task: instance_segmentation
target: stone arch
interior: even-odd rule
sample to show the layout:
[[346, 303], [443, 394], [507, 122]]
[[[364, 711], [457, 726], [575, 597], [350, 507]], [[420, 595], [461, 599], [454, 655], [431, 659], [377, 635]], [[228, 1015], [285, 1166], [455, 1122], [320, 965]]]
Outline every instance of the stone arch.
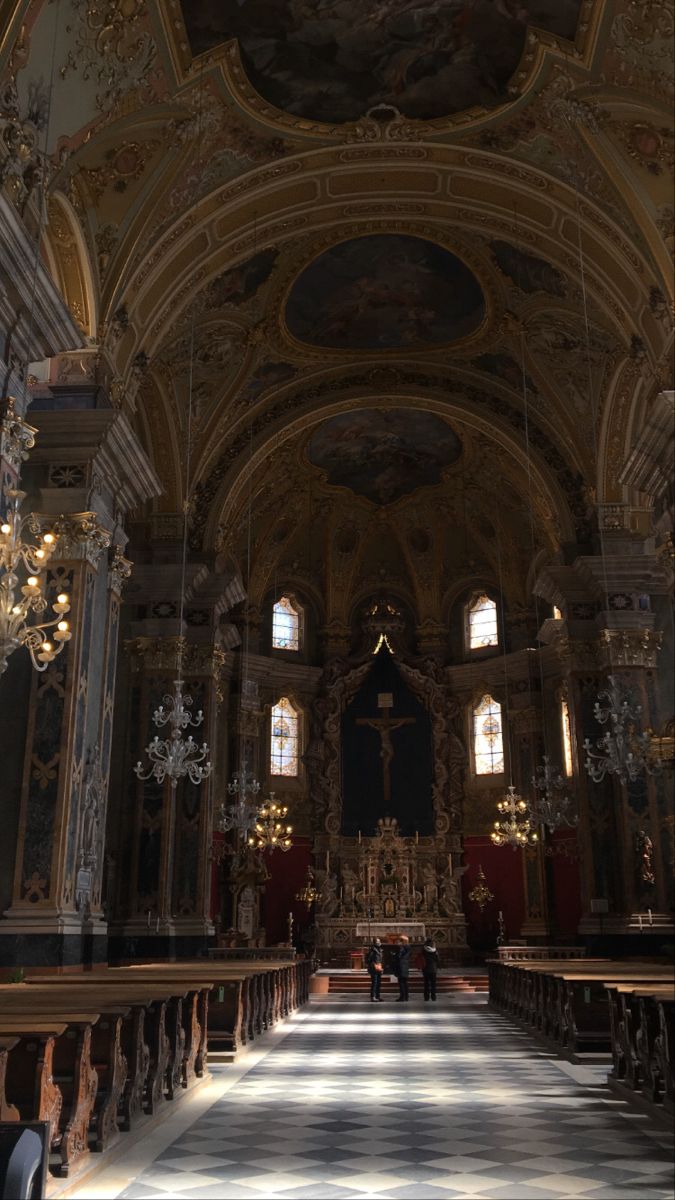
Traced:
[[[524, 471], [527, 467], [524, 449], [515, 432], [508, 429], [497, 417], [478, 414], [469, 406], [448, 398], [439, 382], [438, 393], [402, 388], [383, 396], [370, 394], [359, 389], [328, 402], [324, 397], [296, 416], [282, 417], [283, 423], [261, 420], [259, 437], [246, 431], [242, 437], [247, 459], [243, 462], [235, 443], [226, 450], [219, 463], [220, 477], [212, 488], [208, 489], [208, 480], [201, 484], [207, 505], [200, 515], [200, 529], [203, 521], [204, 547], [214, 546], [220, 529], [235, 514], [244, 494], [250, 474], [255, 471], [270, 453], [303, 429], [307, 429], [332, 416], [366, 407], [387, 407], [418, 408], [448, 418], [454, 417], [478, 430], [484, 436], [496, 439], [516, 460]], [[534, 485], [545, 497], [558, 522], [563, 540], [574, 541], [574, 526], [571, 511], [553, 471], [545, 465], [535, 450], [530, 459], [530, 468]]]
[[68, 199], [60, 191], [50, 194], [47, 207], [48, 221], [43, 238], [43, 249], [50, 272], [77, 323], [85, 334], [93, 341], [98, 337], [98, 309], [97, 292], [91, 261], [78, 219]]

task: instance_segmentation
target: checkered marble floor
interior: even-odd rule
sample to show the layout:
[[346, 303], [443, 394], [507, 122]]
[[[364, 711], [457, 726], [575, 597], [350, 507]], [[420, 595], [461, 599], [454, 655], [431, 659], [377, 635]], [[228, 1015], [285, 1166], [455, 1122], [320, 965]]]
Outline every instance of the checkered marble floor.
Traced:
[[417, 998], [406, 1005], [332, 997], [311, 1004], [290, 1023], [290, 1032], [167, 1149], [148, 1165], [119, 1195], [135, 1200], [153, 1197], [207, 1200], [375, 1197], [428, 1200], [464, 1197], [473, 1200], [544, 1200], [647, 1200], [673, 1197], [672, 1138], [614, 1096], [605, 1086], [606, 1069], [574, 1068], [537, 1049], [515, 1026], [489, 1010], [483, 997], [447, 997], [432, 1006]]

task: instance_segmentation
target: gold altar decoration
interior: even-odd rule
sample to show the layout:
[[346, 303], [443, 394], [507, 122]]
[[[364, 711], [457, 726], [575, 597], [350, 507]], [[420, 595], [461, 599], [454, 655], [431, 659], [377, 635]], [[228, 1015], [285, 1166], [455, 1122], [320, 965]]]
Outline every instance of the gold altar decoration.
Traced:
[[487, 885], [486, 877], [481, 864], [479, 866], [476, 885], [468, 894], [468, 899], [477, 904], [481, 912], [487, 904], [495, 898]]
[[248, 845], [259, 851], [280, 849], [285, 852], [292, 847], [292, 826], [285, 823], [285, 819], [288, 814], [287, 806], [277, 804], [274, 800], [274, 793], [271, 791], [269, 801], [263, 804], [258, 812], [252, 832], [248, 840]]

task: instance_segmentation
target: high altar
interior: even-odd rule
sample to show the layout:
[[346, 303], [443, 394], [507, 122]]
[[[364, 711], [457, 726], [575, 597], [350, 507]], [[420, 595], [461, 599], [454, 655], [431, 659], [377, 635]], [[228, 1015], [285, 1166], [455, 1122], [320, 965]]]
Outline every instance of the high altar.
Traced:
[[444, 962], [461, 960], [466, 954], [466, 924], [461, 902], [464, 748], [460, 735], [460, 711], [446, 681], [446, 672], [433, 660], [408, 658], [397, 644], [397, 613], [390, 607], [371, 612], [369, 634], [376, 647], [358, 661], [336, 660], [325, 669], [322, 691], [316, 702], [311, 744], [304, 758], [310, 777], [315, 813], [315, 872], [319, 889], [316, 919], [316, 948], [320, 962], [346, 966], [350, 953], [373, 938], [405, 933], [413, 943], [433, 934]]

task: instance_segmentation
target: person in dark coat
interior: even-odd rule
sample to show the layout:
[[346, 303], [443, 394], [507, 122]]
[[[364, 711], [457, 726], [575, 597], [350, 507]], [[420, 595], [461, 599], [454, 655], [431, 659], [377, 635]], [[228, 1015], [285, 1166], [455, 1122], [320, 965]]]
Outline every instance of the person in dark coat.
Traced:
[[422, 954], [424, 959], [423, 971], [424, 987], [424, 997], [425, 1001], [436, 1001], [436, 985], [438, 969], [438, 952], [433, 937], [427, 937], [422, 950]]
[[383, 953], [380, 938], [375, 938], [367, 956], [366, 963], [371, 981], [370, 998], [371, 1002], [382, 1002], [382, 998], [380, 994], [382, 978], [383, 964]]
[[409, 995], [410, 948], [408, 944], [408, 939], [406, 935], [402, 935], [399, 940], [399, 944], [396, 951], [394, 962], [394, 973], [398, 979], [399, 987], [399, 996], [396, 1001], [409, 1001]]

